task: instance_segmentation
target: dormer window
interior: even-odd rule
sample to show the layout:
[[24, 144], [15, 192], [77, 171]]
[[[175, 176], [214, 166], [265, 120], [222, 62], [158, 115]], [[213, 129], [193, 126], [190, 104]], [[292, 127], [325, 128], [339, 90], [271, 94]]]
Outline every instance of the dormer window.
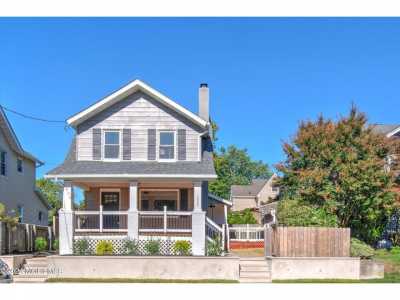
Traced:
[[104, 133], [104, 159], [107, 160], [119, 160], [120, 158], [120, 131], [110, 130], [105, 130]]
[[159, 160], [174, 160], [175, 158], [175, 132], [173, 131], [160, 131], [159, 136]]

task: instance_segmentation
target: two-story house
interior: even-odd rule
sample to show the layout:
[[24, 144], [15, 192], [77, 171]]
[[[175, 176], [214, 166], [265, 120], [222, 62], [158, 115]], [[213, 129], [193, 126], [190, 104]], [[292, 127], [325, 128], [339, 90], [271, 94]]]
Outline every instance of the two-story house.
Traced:
[[0, 105], [0, 202], [5, 206], [7, 215], [14, 216], [18, 216], [21, 223], [26, 223], [40, 225], [48, 225], [48, 213], [49, 205], [44, 197], [36, 187], [36, 168], [44, 164], [42, 162], [24, 150], [21, 145], [2, 107]]
[[[60, 247], [60, 254], [71, 254], [73, 250], [73, 240], [85, 236], [97, 237], [106, 236], [139, 239], [168, 237], [186, 239], [192, 243], [192, 251], [194, 255], [205, 255], [206, 228], [207, 222], [212, 226], [217, 224], [206, 216], [209, 201], [208, 182], [216, 178], [212, 155], [213, 149], [209, 118], [209, 90], [207, 84], [201, 84], [199, 91], [199, 114], [194, 114], [153, 88], [138, 79], [127, 85], [68, 119], [67, 123], [77, 131], [64, 162], [48, 173], [46, 177], [64, 181], [63, 206], [59, 213]], [[74, 185], [84, 190], [86, 205], [84, 211], [74, 211], [73, 189]], [[216, 196], [209, 200], [225, 203]]]

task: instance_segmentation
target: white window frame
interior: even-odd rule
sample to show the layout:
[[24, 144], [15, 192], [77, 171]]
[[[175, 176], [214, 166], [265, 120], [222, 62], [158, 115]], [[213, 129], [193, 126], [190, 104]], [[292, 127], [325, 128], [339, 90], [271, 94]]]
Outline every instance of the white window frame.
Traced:
[[[121, 139], [121, 130], [117, 129], [103, 129], [102, 132], [102, 160], [105, 161], [121, 161], [122, 144]], [[105, 141], [106, 141], [105, 137], [107, 132], [114, 132], [118, 133], [119, 137], [119, 149], [118, 158], [106, 158], [105, 155], [105, 151], [106, 145]]]
[[[177, 157], [177, 143], [176, 130], [160, 130], [158, 131], [157, 140], [157, 153], [158, 161], [163, 162], [175, 162]], [[160, 154], [161, 138], [161, 133], [173, 133], [174, 139], [174, 158], [170, 159], [168, 159], [160, 158]]]
[[[18, 157], [17, 160], [17, 172], [21, 174], [25, 173], [24, 172], [24, 162], [22, 158], [20, 157]], [[20, 161], [21, 163], [21, 171], [18, 170], [18, 165]]]

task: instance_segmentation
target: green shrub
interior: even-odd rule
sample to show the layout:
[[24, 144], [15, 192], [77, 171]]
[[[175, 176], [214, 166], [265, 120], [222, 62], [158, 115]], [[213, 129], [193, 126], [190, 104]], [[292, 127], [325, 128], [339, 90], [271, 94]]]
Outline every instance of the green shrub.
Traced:
[[297, 200], [281, 200], [278, 206], [277, 213], [278, 223], [288, 226], [303, 226], [308, 227], [312, 226], [329, 227], [338, 227], [338, 222], [336, 214], [331, 214], [325, 211], [325, 209], [316, 207], [310, 205], [304, 204]]
[[221, 256], [223, 253], [222, 244], [219, 235], [212, 240], [211, 241], [207, 241], [207, 246], [206, 250], [207, 256]]
[[397, 247], [393, 247], [390, 251], [391, 254], [396, 255], [400, 255], [400, 246], [395, 246]]
[[371, 258], [374, 254], [375, 250], [372, 247], [360, 240], [355, 238], [351, 238], [351, 245], [350, 252], [351, 256], [355, 257], [366, 258]]
[[251, 210], [247, 208], [245, 210], [237, 212], [229, 212], [228, 215], [228, 224], [257, 224], [257, 221], [253, 214]]
[[59, 250], [59, 239], [55, 239], [53, 242], [53, 249], [55, 250]]
[[89, 244], [88, 240], [84, 239], [77, 239], [79, 240], [75, 240], [74, 246], [74, 250], [75, 254], [80, 255], [85, 255], [89, 254]]
[[134, 240], [128, 239], [126, 240], [125, 241], [123, 246], [124, 250], [124, 253], [127, 255], [138, 255], [139, 253], [139, 248], [138, 243]]
[[47, 240], [45, 238], [41, 237], [37, 237], [35, 240], [35, 250], [41, 252], [47, 250]]
[[145, 247], [146, 254], [151, 255], [159, 255], [160, 253], [160, 241], [158, 240], [149, 240], [145, 245], [144, 249]]
[[112, 255], [114, 250], [113, 247], [112, 243], [108, 241], [103, 240], [99, 242], [96, 247], [96, 255]]
[[173, 246], [173, 250], [176, 255], [189, 256], [190, 254], [190, 248], [191, 246], [189, 241], [185, 240], [179, 240], [175, 242]]

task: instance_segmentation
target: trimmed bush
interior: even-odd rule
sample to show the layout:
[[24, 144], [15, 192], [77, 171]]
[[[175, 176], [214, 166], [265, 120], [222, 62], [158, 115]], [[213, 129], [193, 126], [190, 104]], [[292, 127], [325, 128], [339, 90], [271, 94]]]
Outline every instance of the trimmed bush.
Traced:
[[138, 255], [139, 253], [139, 246], [137, 242], [137, 241], [129, 239], [125, 240], [123, 248], [126, 255]]
[[47, 250], [47, 240], [45, 238], [41, 237], [37, 237], [35, 240], [35, 250], [39, 252], [41, 252]]
[[113, 253], [113, 246], [111, 242], [102, 240], [102, 241], [99, 242], [96, 247], [96, 255], [112, 255]]
[[173, 246], [173, 250], [176, 255], [189, 256], [190, 254], [190, 245], [189, 241], [185, 240], [179, 240], [175, 242]]
[[74, 253], [78, 255], [87, 255], [89, 251], [88, 252], [89, 247], [89, 243], [88, 240], [84, 239], [77, 239], [79, 240], [75, 240], [74, 247]]
[[375, 250], [370, 246], [362, 241], [359, 240], [355, 238], [351, 238], [351, 245], [350, 252], [351, 256], [355, 257], [366, 258], [371, 258], [374, 254]]
[[145, 248], [144, 246], [147, 255], [160, 255], [160, 241], [158, 240], [150, 240], [145, 244]]

